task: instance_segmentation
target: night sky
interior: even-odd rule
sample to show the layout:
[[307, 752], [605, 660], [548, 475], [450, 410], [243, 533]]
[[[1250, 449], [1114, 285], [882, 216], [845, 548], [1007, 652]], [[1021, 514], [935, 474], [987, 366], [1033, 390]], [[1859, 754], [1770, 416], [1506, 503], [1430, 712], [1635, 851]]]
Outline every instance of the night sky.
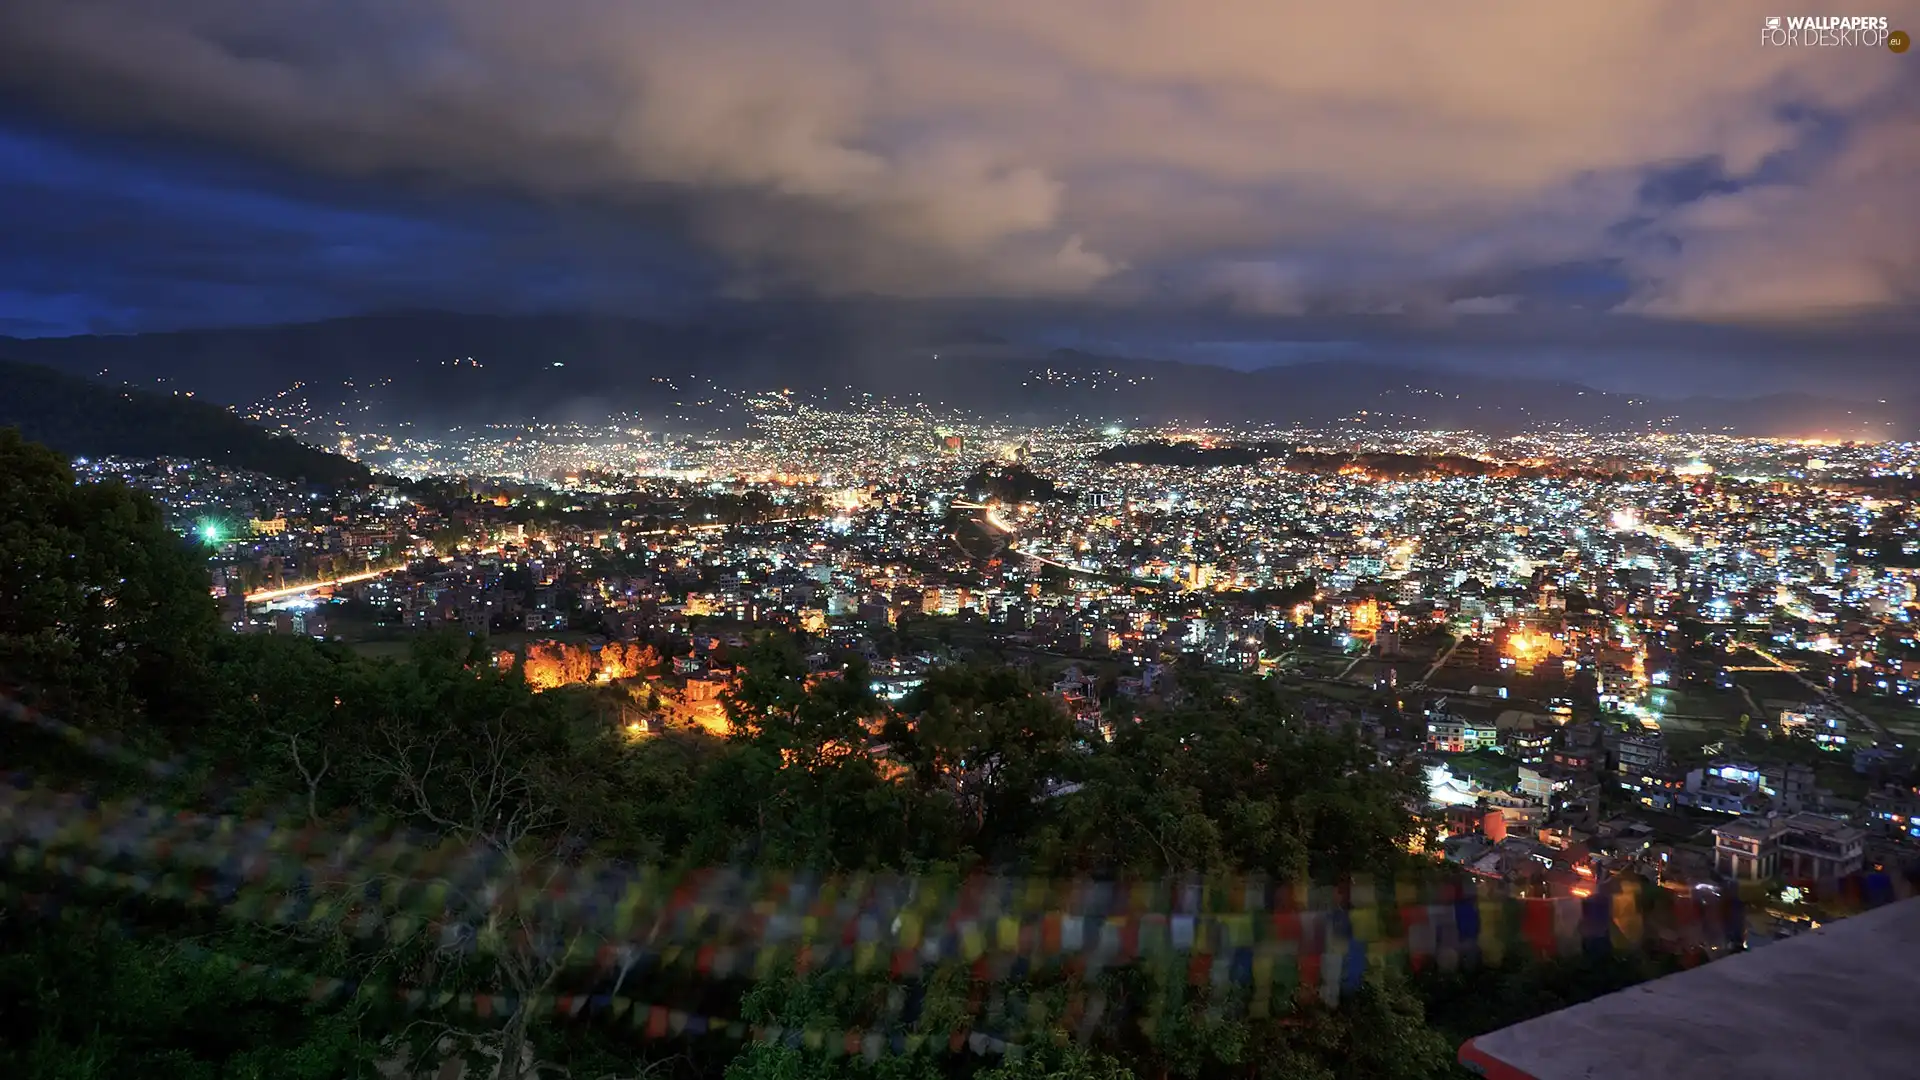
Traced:
[[[1738, 381], [1755, 388], [1838, 383], [1911, 386], [1920, 297], [1920, 51], [1763, 48], [1761, 2], [1476, 3], [1093, 0], [7, 0], [0, 4], [0, 333], [22, 336], [288, 321], [395, 308], [668, 314], [717, 298], [877, 296], [968, 300], [1053, 340], [1244, 366], [1352, 354], [1495, 365], [1625, 385], [1669, 377], [1687, 391]], [[1814, 5], [1800, 14], [1882, 14], [1920, 31], [1920, 1], [1856, 11]]]

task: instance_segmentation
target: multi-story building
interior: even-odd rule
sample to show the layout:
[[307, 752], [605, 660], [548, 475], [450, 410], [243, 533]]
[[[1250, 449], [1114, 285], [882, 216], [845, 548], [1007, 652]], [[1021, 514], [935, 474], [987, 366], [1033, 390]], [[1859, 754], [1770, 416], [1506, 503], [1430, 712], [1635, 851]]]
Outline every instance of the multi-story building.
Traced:
[[1455, 713], [1449, 707], [1447, 700], [1443, 698], [1435, 702], [1427, 711], [1429, 749], [1452, 753], [1458, 753], [1490, 748], [1498, 745], [1499, 727], [1493, 719], [1475, 719]]
[[1649, 775], [1661, 772], [1666, 766], [1666, 756], [1663, 742], [1658, 733], [1620, 736], [1615, 753], [1616, 770], [1621, 777]]
[[1556, 729], [1551, 725], [1523, 715], [1514, 725], [1502, 730], [1507, 751], [1520, 761], [1532, 764], [1544, 762], [1551, 750]]
[[1779, 859], [1777, 844], [1779, 832], [1778, 818], [1742, 818], [1714, 828], [1715, 847], [1714, 869], [1719, 874], [1737, 881], [1762, 881], [1777, 876]]
[[1883, 790], [1870, 794], [1865, 801], [1865, 809], [1870, 827], [1883, 834], [1902, 840], [1920, 840], [1920, 790], [1891, 786]]
[[1787, 820], [1778, 841], [1781, 876], [1792, 881], [1826, 881], [1858, 873], [1864, 865], [1865, 831], [1847, 823], [1811, 814], [1797, 814]]
[[1715, 828], [1715, 871], [1741, 882], [1783, 878], [1790, 881], [1826, 881], [1858, 873], [1864, 866], [1865, 830], [1840, 821], [1811, 814], [1797, 814], [1790, 817], [1746, 817]]
[[1668, 764], [1656, 770], [1636, 773], [1621, 773], [1619, 780], [1620, 786], [1629, 792], [1641, 805], [1654, 809], [1664, 810], [1684, 799], [1687, 777]]
[[1744, 816], [1758, 814], [1767, 808], [1768, 802], [1755, 781], [1743, 781], [1731, 775], [1696, 768], [1687, 774], [1683, 790], [1674, 799], [1680, 804], [1717, 812]]

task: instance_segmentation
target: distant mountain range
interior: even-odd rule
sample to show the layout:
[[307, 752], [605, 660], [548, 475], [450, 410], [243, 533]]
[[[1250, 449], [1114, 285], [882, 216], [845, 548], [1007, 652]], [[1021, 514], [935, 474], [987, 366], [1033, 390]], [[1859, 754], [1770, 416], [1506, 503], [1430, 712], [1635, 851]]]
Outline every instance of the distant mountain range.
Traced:
[[25, 437], [72, 456], [168, 457], [197, 458], [290, 480], [333, 486], [369, 483], [373, 476], [365, 466], [244, 422], [220, 406], [179, 395], [116, 387], [68, 375], [40, 365], [0, 361], [0, 427], [18, 427]]
[[372, 418], [436, 428], [488, 422], [598, 420], [617, 413], [636, 413], [652, 424], [692, 432], [736, 425], [743, 417], [739, 393], [792, 390], [796, 399], [837, 406], [872, 396], [1034, 422], [1269, 424], [1475, 430], [1497, 435], [1556, 427], [1620, 432], [1655, 429], [1824, 438], [1903, 438], [1920, 431], [1920, 402], [1862, 403], [1793, 394], [1750, 399], [1629, 397], [1563, 381], [1462, 374], [1388, 363], [1329, 360], [1248, 370], [1027, 346], [986, 333], [835, 317], [806, 309], [742, 307], [736, 316], [678, 323], [587, 317], [537, 317], [404, 313], [273, 327], [0, 341], [0, 356], [37, 362], [103, 382], [195, 393], [196, 398], [313, 421]]

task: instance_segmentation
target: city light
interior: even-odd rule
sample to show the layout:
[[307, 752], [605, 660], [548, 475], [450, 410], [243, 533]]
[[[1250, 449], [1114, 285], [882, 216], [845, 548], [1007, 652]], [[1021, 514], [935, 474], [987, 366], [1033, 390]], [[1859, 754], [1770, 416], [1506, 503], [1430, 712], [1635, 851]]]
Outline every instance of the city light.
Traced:
[[[580, 686], [631, 698], [611, 729], [633, 740], [675, 727], [726, 735], [725, 677], [683, 650], [782, 627], [804, 634], [814, 681], [839, 674], [838, 649], [868, 653], [874, 696], [896, 709], [941, 658], [940, 636], [1044, 659], [1043, 683], [1067, 665], [1122, 673], [1098, 703], [1082, 688], [1057, 699], [1104, 745], [1112, 694], [1147, 695], [1145, 671], [1175, 655], [1206, 670], [1259, 676], [1331, 723], [1392, 724], [1408, 753], [1428, 755], [1425, 810], [1456, 809], [1443, 857], [1496, 826], [1471, 809], [1485, 802], [1517, 821], [1554, 816], [1537, 776], [1524, 790], [1500, 762], [1533, 769], [1592, 721], [1647, 745], [1699, 733], [1710, 763], [1746, 731], [1728, 719], [1786, 695], [1806, 722], [1767, 733], [1839, 751], [1900, 742], [1824, 703], [1824, 687], [1878, 697], [1875, 713], [1911, 718], [1920, 679], [1904, 667], [1920, 596], [1908, 569], [1867, 555], [1920, 555], [1920, 520], [1895, 514], [1903, 500], [1846, 490], [1830, 478], [1895, 463], [1920, 467], [1920, 451], [1836, 445], [1822, 483], [1777, 480], [1780, 443], [1700, 438], [1719, 470], [1675, 469], [1671, 443], [1637, 436], [1520, 437], [1510, 450], [1474, 434], [1206, 436], [1215, 447], [1262, 443], [1322, 448], [1323, 460], [1274, 459], [1254, 469], [1101, 464], [1102, 433], [949, 419], [936, 439], [925, 417], [885, 406], [839, 413], [785, 403], [738, 435], [714, 436], [693, 447], [636, 442], [625, 424], [596, 443], [591, 432], [514, 430], [413, 452], [437, 474], [526, 476], [484, 482], [442, 507], [392, 491], [329, 494], [168, 467], [155, 493], [177, 500], [176, 527], [212, 546], [208, 562], [236, 625], [325, 637], [346, 599], [391, 612], [396, 629], [480, 627], [526, 639], [515, 669], [538, 691]], [[1615, 765], [1613, 748], [1579, 751], [1588, 780], [1629, 786], [1623, 807], [1697, 807], [1731, 819], [1767, 809], [1765, 793], [1721, 794], [1654, 753]], [[983, 489], [979, 470], [1002, 467], [1012, 446], [1057, 495]], [[1532, 477], [1423, 474], [1422, 461], [1528, 463]], [[628, 634], [681, 642], [683, 665], [623, 657]], [[233, 546], [208, 505], [246, 507], [249, 544]], [[567, 508], [567, 521], [529, 530], [518, 515], [544, 504]], [[1598, 457], [1639, 463], [1591, 475], [1578, 462]], [[1886, 534], [1871, 551], [1851, 540], [1870, 525]], [[1582, 884], [1608, 879], [1583, 864], [1564, 868]], [[1697, 643], [1684, 631], [1705, 622], [1713, 633]], [[356, 446], [393, 437], [352, 432]]]
[[1522, 630], [1509, 635], [1508, 641], [1510, 654], [1517, 659], [1536, 659], [1546, 654], [1553, 647], [1553, 639], [1544, 634]]

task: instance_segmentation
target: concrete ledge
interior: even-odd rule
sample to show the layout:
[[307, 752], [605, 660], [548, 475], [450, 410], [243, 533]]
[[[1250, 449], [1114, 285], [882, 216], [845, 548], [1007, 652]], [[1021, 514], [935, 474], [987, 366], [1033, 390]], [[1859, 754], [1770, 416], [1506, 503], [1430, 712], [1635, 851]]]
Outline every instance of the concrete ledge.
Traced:
[[1920, 897], [1825, 925], [1816, 931], [1719, 960], [1475, 1038], [1462, 1047], [1458, 1060], [1472, 1071], [1497, 1080], [1619, 1080], [1685, 1076], [1690, 1080], [1920, 1076]]

